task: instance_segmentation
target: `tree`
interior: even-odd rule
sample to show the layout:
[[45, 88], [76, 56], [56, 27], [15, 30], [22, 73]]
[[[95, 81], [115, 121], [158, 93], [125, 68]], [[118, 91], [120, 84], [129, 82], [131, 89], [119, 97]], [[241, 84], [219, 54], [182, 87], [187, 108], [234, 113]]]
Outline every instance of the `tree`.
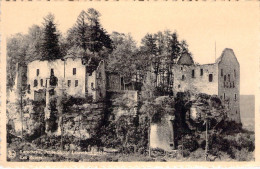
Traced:
[[146, 34], [144, 38], [143, 38], [141, 42], [142, 44], [142, 50], [152, 55], [153, 56], [157, 56], [158, 52], [158, 49], [156, 45], [156, 39], [154, 35], [150, 34]]
[[10, 89], [13, 87], [15, 81], [16, 71], [16, 64], [19, 63], [23, 65], [26, 63], [26, 57], [28, 46], [27, 40], [26, 36], [25, 36], [21, 34], [17, 34], [11, 37], [12, 38], [7, 39], [7, 88]]
[[68, 32], [68, 36], [67, 38], [69, 49], [68, 53], [73, 55], [76, 57], [81, 57], [84, 61], [84, 63], [89, 64], [92, 59], [92, 58], [96, 58], [98, 60], [107, 58], [109, 53], [111, 53], [112, 49], [112, 42], [110, 38], [105, 29], [101, 26], [99, 18], [101, 16], [99, 12], [92, 8], [91, 8], [87, 10], [87, 12], [83, 10], [78, 17], [76, 23]]
[[42, 53], [42, 51], [41, 46], [43, 42], [43, 28], [37, 25], [32, 25], [34, 26], [30, 27], [27, 35], [25, 35], [26, 39], [27, 39], [28, 47], [26, 54], [26, 62], [29, 62], [37, 59], [41, 59]]
[[88, 14], [88, 19], [90, 23], [89, 27], [90, 37], [89, 47], [90, 51], [94, 53], [98, 53], [103, 50], [105, 50], [102, 48], [105, 48], [109, 50], [112, 50], [112, 42], [110, 38], [105, 29], [101, 26], [99, 18], [100, 18], [101, 14], [96, 10], [92, 8], [89, 8], [87, 12]]
[[172, 95], [172, 89], [173, 85], [172, 76], [172, 67], [174, 63], [177, 63], [177, 59], [184, 53], [189, 53], [190, 55], [186, 41], [180, 41], [179, 42], [178, 37], [176, 32], [172, 33], [171, 31], [167, 30], [163, 32], [160, 31], [154, 34], [147, 34], [142, 40], [142, 45], [140, 49], [141, 57], [145, 58], [149, 61], [148, 65], [150, 66], [150, 70], [155, 76], [155, 84], [161, 92], [162, 95]]
[[68, 53], [77, 57], [85, 58], [86, 60], [90, 59], [88, 57], [88, 43], [90, 39], [89, 36], [89, 24], [88, 15], [83, 9], [79, 15], [77, 19], [76, 24], [70, 29], [69, 29], [67, 38], [69, 51], [68, 52]]
[[114, 49], [112, 53], [109, 56], [107, 62], [107, 69], [110, 71], [116, 72], [120, 72], [121, 77], [122, 76], [126, 78], [124, 79], [130, 79], [136, 74], [137, 70], [136, 63], [138, 59], [136, 57], [137, 47], [135, 42], [130, 34], [127, 35], [115, 32], [114, 31], [111, 35], [111, 39], [112, 39], [114, 45]]
[[58, 32], [56, 28], [56, 24], [54, 22], [54, 15], [52, 14], [48, 14], [44, 19], [44, 21], [43, 26], [44, 24], [43, 33], [43, 41], [41, 46], [42, 52], [42, 60], [53, 60], [62, 58], [59, 44], [59, 38], [60, 34]]

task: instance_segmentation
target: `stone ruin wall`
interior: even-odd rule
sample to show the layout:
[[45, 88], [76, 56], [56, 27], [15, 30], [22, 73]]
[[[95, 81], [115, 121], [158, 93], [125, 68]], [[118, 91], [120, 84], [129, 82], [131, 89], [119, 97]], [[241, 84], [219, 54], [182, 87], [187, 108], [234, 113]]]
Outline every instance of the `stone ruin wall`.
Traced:
[[[191, 66], [185, 65], [177, 65], [177, 64], [173, 66], [173, 73], [174, 83], [173, 90], [175, 94], [178, 92], [191, 91], [195, 93], [204, 93], [212, 95], [217, 95], [218, 93], [218, 70], [216, 65], [215, 64], [195, 65], [189, 65]], [[212, 77], [212, 82], [209, 81], [209, 75], [212, 74], [213, 78]], [[194, 77], [192, 74], [192, 70], [194, 70]], [[201, 75], [201, 68], [203, 72]]]
[[219, 82], [218, 90], [218, 94], [223, 102], [225, 103], [225, 107], [229, 110], [228, 116], [229, 120], [233, 120], [239, 123], [241, 122], [240, 115], [240, 67], [238, 62], [232, 50], [228, 49], [224, 51], [223, 55], [224, 55], [218, 65], [219, 72], [218, 76]]

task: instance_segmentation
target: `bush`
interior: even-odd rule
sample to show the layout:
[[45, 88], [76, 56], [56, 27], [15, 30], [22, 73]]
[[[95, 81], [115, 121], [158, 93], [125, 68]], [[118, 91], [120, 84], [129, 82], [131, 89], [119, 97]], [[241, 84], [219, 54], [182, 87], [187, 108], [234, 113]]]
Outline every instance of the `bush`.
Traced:
[[200, 148], [190, 154], [191, 161], [192, 160], [195, 159], [193, 160], [204, 159], [205, 157], [205, 151], [202, 149]]
[[255, 146], [254, 141], [255, 141], [254, 137], [250, 137], [250, 135], [248, 134], [238, 134], [235, 139], [236, 141], [236, 146], [238, 150], [240, 150], [244, 149], [244, 148], [250, 152], [254, 151], [255, 150]]
[[183, 145], [183, 149], [192, 152], [198, 149], [199, 147], [199, 146], [198, 142], [197, 142], [195, 137], [191, 136], [185, 136], [183, 139], [183, 144], [181, 140], [179, 141], [179, 145]]
[[188, 157], [190, 155], [190, 151], [188, 150], [183, 150], [183, 157]]
[[252, 160], [252, 158], [250, 154], [251, 154], [246, 148], [242, 148], [239, 152], [239, 150], [235, 150], [234, 152], [235, 156], [235, 159], [239, 161], [248, 161]]
[[[226, 135], [226, 133], [222, 134], [218, 133], [219, 134], [213, 134], [209, 136], [209, 154], [211, 154], [215, 156], [221, 156], [222, 152], [226, 153], [233, 159], [240, 160], [238, 161], [250, 160], [250, 156], [252, 159], [252, 153], [255, 149], [254, 139], [254, 135], [251, 135], [247, 133], [239, 133], [235, 135]], [[203, 140], [200, 145], [201, 148], [204, 149], [206, 144], [205, 140]]]

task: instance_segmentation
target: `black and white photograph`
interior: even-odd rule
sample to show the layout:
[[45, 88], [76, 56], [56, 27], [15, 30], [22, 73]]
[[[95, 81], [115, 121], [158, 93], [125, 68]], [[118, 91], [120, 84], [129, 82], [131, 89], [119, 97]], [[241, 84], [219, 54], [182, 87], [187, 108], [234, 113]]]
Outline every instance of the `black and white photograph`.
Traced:
[[256, 119], [260, 117], [257, 104], [259, 61], [259, 2], [171, 2], [167, 1], [121, 2], [82, 1], [69, 3], [54, 1], [24, 2], [6, 1], [1, 6], [2, 35], [1, 50], [6, 54], [1, 57], [1, 69], [4, 73], [1, 87], [2, 93], [1, 99], [2, 111], [1, 140], [5, 141], [4, 147], [5, 162], [166, 162], [257, 162], [256, 133], [260, 126]]

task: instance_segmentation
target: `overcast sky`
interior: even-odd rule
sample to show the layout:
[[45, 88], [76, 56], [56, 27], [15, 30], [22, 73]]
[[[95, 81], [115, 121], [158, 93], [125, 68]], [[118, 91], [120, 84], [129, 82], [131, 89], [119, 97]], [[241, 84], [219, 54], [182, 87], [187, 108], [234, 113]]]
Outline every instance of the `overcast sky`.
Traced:
[[193, 54], [195, 61], [199, 63], [212, 63], [215, 59], [215, 41], [216, 43], [216, 56], [219, 57], [225, 48], [232, 48], [240, 63], [241, 79], [241, 94], [254, 94], [256, 89], [258, 65], [258, 61], [259, 48], [258, 44], [259, 40], [259, 2], [65, 2], [8, 2], [2, 1], [2, 32], [5, 37], [19, 32], [23, 33], [27, 33], [29, 27], [35, 24], [41, 25], [44, 17], [50, 12], [54, 14], [60, 31], [64, 34], [75, 22], [77, 17], [81, 11], [92, 7], [98, 10], [101, 14], [101, 24], [109, 33], [116, 31], [122, 33], [130, 33], [139, 45], [141, 39], [148, 33], [154, 33], [168, 29], [173, 31], [176, 30], [180, 39], [188, 42], [190, 50]]

